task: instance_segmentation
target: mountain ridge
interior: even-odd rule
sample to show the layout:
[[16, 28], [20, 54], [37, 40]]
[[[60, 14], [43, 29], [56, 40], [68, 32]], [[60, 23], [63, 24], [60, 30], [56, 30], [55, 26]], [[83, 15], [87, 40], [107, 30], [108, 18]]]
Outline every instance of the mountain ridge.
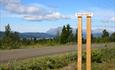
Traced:
[[[47, 38], [52, 38], [56, 36], [48, 34], [47, 33], [37, 32], [25, 32], [23, 33], [19, 33], [19, 36], [22, 38], [38, 38], [42, 39]], [[2, 31], [0, 31], [0, 38], [2, 38], [4, 34], [4, 32]]]

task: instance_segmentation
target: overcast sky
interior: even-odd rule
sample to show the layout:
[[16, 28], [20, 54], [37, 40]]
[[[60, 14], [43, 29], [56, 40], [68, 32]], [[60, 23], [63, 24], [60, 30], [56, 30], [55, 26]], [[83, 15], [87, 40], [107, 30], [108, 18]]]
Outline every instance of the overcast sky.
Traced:
[[[4, 26], [8, 25], [9, 23], [13, 31], [24, 32], [45, 32], [49, 29], [52, 28], [56, 28], [62, 26], [66, 24], [70, 24], [73, 28], [77, 28], [77, 17], [75, 17], [75, 13], [82, 12], [91, 12], [95, 15], [92, 18], [92, 29], [103, 29], [105, 28], [111, 31], [115, 31], [115, 0], [0, 0], [0, 31], [4, 31]], [[83, 29], [87, 28], [86, 27], [85, 17], [83, 17]]]

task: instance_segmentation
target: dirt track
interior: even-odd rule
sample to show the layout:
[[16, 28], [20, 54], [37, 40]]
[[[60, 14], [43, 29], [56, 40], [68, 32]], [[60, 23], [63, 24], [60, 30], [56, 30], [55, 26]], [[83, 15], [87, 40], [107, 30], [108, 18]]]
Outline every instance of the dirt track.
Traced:
[[[49, 55], [56, 54], [64, 53], [74, 51], [76, 50], [76, 45], [66, 45], [63, 47], [54, 47], [40, 48], [35, 48], [31, 49], [33, 48], [29, 49], [21, 49], [7, 50], [3, 50], [5, 51], [1, 50], [0, 53], [0, 63], [4, 63], [9, 61], [10, 60], [16, 59], [16, 60], [28, 58], [34, 57], [41, 56]], [[93, 44], [92, 46], [93, 48], [97, 48], [102, 47], [100, 48], [104, 47], [104, 44]], [[108, 45], [108, 46], [115, 45], [115, 43], [111, 43], [109, 44]]]

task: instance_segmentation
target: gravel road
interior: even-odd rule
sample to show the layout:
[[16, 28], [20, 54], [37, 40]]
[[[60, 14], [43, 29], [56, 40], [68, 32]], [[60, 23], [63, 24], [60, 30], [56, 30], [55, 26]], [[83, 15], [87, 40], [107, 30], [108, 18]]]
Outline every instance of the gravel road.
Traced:
[[[75, 44], [73, 45], [65, 45], [62, 47], [53, 47], [39, 48], [34, 48], [24, 49], [20, 49], [6, 50], [0, 50], [0, 63], [4, 63], [9, 61], [10, 60], [14, 60], [15, 59], [16, 60], [29, 58], [33, 57], [37, 57], [49, 55], [59, 54], [69, 52], [76, 51], [77, 50], [76, 46], [77, 47]], [[103, 48], [104, 46], [104, 44], [94, 44], [93, 43], [92, 48], [100, 48], [98, 47]], [[113, 45], [115, 46], [115, 43], [110, 43], [106, 45], [110, 46]], [[83, 46], [85, 50], [85, 45], [83, 45]]]

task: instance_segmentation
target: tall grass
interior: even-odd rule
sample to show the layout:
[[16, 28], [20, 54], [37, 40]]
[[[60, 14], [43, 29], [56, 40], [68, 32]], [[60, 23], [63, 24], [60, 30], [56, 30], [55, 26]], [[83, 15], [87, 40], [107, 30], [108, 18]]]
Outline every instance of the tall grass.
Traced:
[[[78, 53], [74, 52], [72, 53], [68, 53], [64, 54], [56, 55], [41, 57], [32, 58], [19, 61], [12, 61], [6, 64], [1, 64], [0, 66], [0, 70], [46, 70], [59, 69], [69, 65], [70, 64], [75, 63], [75, 67], [74, 65], [73, 70], [75, 69], [76, 70], [77, 54]], [[104, 47], [106, 48], [97, 49], [93, 49], [92, 52], [92, 70], [115, 70], [115, 47]], [[86, 54], [87, 53], [83, 52], [83, 57], [82, 55], [83, 59], [82, 58], [83, 62], [83, 70], [86, 70], [86, 66], [85, 68], [86, 62], [85, 64], [86, 60]]]

